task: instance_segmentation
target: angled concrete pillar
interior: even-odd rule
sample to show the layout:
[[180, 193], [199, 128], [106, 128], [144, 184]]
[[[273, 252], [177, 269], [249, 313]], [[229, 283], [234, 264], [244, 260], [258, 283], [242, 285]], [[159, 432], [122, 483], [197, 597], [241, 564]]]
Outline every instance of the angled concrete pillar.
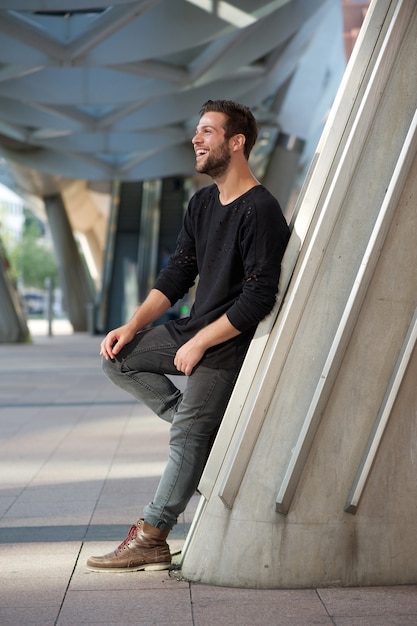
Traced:
[[2, 255], [0, 253], [0, 343], [7, 343], [24, 342], [30, 340], [30, 336], [26, 321], [21, 308], [17, 293], [10, 281], [4, 262]]
[[75, 332], [88, 331], [88, 310], [93, 304], [95, 299], [93, 286], [73, 235], [61, 195], [45, 196], [44, 201], [58, 265], [58, 270], [64, 297], [65, 306], [68, 313], [69, 320]]
[[299, 164], [305, 141], [300, 138], [283, 133], [279, 133], [274, 149], [269, 160], [268, 167], [262, 182], [280, 201], [283, 211], [287, 205], [298, 171]]
[[417, 433], [416, 410], [417, 340], [417, 75], [415, 68], [417, 33], [417, 4], [410, 0], [375, 0], [371, 6], [321, 140], [312, 169], [302, 191], [283, 268], [280, 299], [273, 314], [260, 325], [251, 346], [200, 484], [201, 502], [182, 555], [182, 574], [189, 580], [228, 586], [274, 588], [409, 584], [417, 581], [417, 536], [415, 532]]

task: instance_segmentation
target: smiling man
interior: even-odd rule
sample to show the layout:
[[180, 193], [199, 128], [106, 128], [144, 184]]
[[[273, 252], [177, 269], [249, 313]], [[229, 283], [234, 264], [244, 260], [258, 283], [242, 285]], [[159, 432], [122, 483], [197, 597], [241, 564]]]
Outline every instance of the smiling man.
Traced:
[[[209, 101], [202, 106], [198, 127], [192, 140], [196, 156], [196, 170], [212, 177], [213, 184], [197, 192], [190, 200], [175, 251], [144, 302], [126, 324], [108, 333], [100, 345], [104, 372], [116, 384], [152, 409], [158, 416], [171, 424], [168, 461], [153, 500], [144, 509], [143, 516], [130, 530], [125, 540], [112, 552], [104, 556], [92, 557], [86, 562], [89, 568], [98, 571], [125, 571], [167, 569], [171, 562], [167, 536], [197, 488], [208, 455], [210, 444], [220, 424], [250, 342], [258, 324], [273, 308], [277, 292], [282, 259], [289, 237], [289, 230], [277, 201], [259, 182], [250, 170], [248, 159], [257, 137], [257, 124], [252, 112], [246, 106], [227, 100]], [[194, 302], [189, 316], [150, 328], [151, 324], [187, 293], [199, 276]], [[179, 391], [168, 375], [181, 374], [187, 377], [184, 391]]]

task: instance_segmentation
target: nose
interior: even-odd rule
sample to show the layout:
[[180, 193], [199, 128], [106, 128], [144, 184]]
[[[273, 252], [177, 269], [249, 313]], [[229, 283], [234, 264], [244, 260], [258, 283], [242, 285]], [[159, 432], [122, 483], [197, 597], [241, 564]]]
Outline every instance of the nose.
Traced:
[[200, 134], [198, 130], [197, 129], [193, 137], [192, 138], [192, 144], [194, 145], [200, 141]]

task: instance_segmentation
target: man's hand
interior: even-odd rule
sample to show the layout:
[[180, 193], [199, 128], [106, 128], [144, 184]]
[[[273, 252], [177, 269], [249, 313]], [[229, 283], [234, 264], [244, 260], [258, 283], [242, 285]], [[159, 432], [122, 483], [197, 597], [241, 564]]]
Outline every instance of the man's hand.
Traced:
[[219, 319], [200, 330], [195, 336], [178, 349], [174, 360], [174, 364], [178, 370], [189, 376], [195, 367], [203, 357], [207, 349], [230, 339], [240, 334], [240, 331], [235, 328], [229, 321], [225, 313]]
[[179, 348], [174, 359], [174, 364], [178, 371], [183, 372], [187, 376], [191, 375], [194, 368], [197, 365], [204, 355], [205, 349], [193, 338]]
[[132, 341], [136, 333], [128, 325], [124, 325], [109, 332], [101, 343], [100, 350], [100, 354], [107, 360], [112, 360], [120, 351], [125, 345]]
[[125, 324], [109, 332], [101, 344], [100, 353], [106, 360], [112, 360], [122, 349], [126, 345], [131, 342], [138, 332], [152, 323], [168, 310], [171, 304], [168, 298], [161, 292], [155, 289], [152, 289], [143, 304], [137, 307], [135, 312], [131, 319]]

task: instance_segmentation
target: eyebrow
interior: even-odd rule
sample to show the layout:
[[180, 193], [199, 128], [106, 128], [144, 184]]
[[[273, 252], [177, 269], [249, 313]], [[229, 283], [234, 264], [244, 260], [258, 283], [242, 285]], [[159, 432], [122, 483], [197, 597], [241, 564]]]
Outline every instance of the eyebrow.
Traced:
[[223, 126], [213, 126], [213, 124], [204, 124], [200, 125], [196, 126], [195, 131], [196, 132], [203, 130], [211, 129], [212, 130], [225, 130]]
[[212, 125], [208, 124], [203, 124], [205, 125], [197, 125], [195, 131], [196, 129], [196, 133], [199, 130], [212, 129], [216, 130], [216, 127]]

